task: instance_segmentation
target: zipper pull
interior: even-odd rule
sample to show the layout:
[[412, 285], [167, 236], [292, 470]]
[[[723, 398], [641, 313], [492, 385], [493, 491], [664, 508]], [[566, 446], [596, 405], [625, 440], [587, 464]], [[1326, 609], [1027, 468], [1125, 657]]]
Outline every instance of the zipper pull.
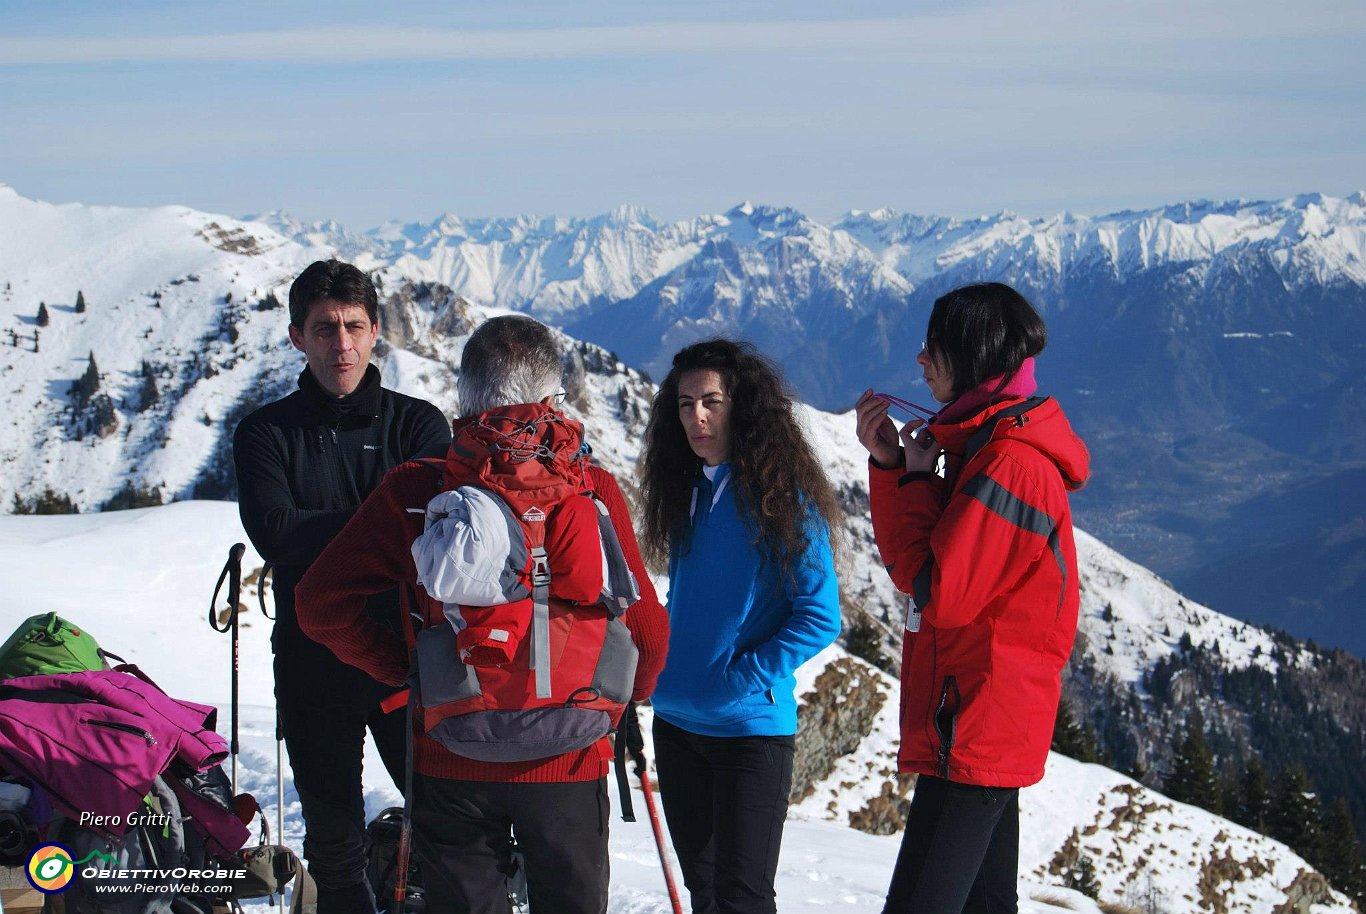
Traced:
[[152, 733], [134, 725], [115, 721], [109, 721], [97, 719], [87, 719], [86, 722], [91, 725], [128, 733], [143, 738], [149, 747], [157, 744], [157, 740]]

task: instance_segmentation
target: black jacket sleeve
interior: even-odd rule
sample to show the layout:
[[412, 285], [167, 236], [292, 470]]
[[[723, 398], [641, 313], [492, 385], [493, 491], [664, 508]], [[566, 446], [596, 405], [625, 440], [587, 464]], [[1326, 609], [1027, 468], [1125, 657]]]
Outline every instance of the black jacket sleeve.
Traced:
[[288, 481], [287, 462], [291, 459], [282, 441], [269, 427], [243, 422], [235, 431], [233, 452], [238, 484], [239, 512], [245, 530], [257, 551], [266, 561], [279, 565], [307, 565], [315, 559], [355, 512], [355, 508], [331, 510], [305, 510], [296, 507]]

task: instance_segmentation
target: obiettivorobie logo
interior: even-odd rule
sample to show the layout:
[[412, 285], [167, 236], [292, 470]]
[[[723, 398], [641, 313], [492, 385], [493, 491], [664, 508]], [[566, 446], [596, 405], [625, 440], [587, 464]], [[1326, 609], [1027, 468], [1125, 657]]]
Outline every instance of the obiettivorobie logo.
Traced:
[[[49, 843], [38, 846], [31, 854], [25, 869], [27, 879], [34, 888], [45, 894], [57, 894], [68, 889], [77, 874], [95, 882], [95, 892], [103, 894], [127, 894], [133, 892], [224, 895], [233, 891], [234, 883], [246, 878], [247, 869], [222, 867], [192, 868], [185, 867], [124, 869], [116, 856], [96, 850], [77, 861], [70, 849], [61, 844]], [[115, 885], [100, 884], [114, 879]], [[98, 865], [85, 865], [98, 860]]]
[[95, 850], [80, 860], [74, 860], [70, 849], [60, 844], [48, 843], [35, 848], [26, 864], [26, 876], [31, 885], [41, 893], [54, 894], [65, 891], [71, 884], [77, 867], [98, 858], [106, 864], [117, 864], [117, 858]]

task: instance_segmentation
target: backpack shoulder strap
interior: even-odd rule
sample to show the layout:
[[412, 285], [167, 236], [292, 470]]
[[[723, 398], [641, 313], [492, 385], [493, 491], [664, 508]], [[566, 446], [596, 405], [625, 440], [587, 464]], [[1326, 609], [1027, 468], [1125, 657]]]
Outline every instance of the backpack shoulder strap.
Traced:
[[596, 508], [599, 531], [606, 563], [607, 577], [605, 584], [609, 597], [605, 604], [608, 614], [614, 618], [619, 617], [640, 599], [639, 585], [629, 566], [607, 506], [594, 492], [585, 492]]
[[1031, 397], [1011, 407], [1002, 410], [992, 416], [969, 438], [964, 454], [962, 464], [964, 468], [991, 439], [999, 422], [1006, 419], [1014, 419], [1018, 424], [1023, 424], [1025, 414], [1042, 405], [1048, 399], [1044, 397]]

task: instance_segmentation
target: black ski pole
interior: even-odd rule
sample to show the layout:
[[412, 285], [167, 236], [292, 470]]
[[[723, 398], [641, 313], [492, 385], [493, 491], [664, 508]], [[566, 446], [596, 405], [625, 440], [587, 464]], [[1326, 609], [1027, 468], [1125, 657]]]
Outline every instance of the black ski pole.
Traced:
[[[283, 727], [277, 703], [275, 721], [275, 728], [277, 775], [276, 783], [277, 817], [277, 840], [282, 846], [286, 843], [283, 835]], [[267, 579], [273, 573], [273, 563], [265, 562], [257, 578], [258, 601], [263, 616], [273, 622], [275, 618], [267, 608], [265, 598]], [[282, 892], [279, 898], [279, 914], [284, 914], [284, 897]]]
[[[408, 891], [407, 881], [412, 851], [412, 819], [415, 749], [414, 729], [420, 696], [416, 649], [410, 657], [407, 697], [407, 719], [405, 740], [404, 801], [399, 840], [395, 864], [395, 880], [389, 908], [390, 914], [400, 914], [405, 911]], [[407, 588], [410, 617], [415, 644], [423, 623], [416, 590], [410, 583]]]
[[412, 808], [414, 761], [414, 742], [415, 706], [418, 699], [417, 682], [415, 673], [410, 677], [407, 707], [407, 721], [404, 786], [404, 806], [395, 864], [395, 877], [392, 897], [389, 902], [389, 914], [401, 914], [405, 911], [408, 891], [407, 883], [412, 852]]
[[[232, 727], [230, 743], [230, 752], [233, 758], [232, 767], [232, 790], [236, 796], [238, 784], [237, 759], [240, 750], [239, 735], [239, 689], [240, 667], [239, 608], [241, 577], [241, 563], [245, 550], [245, 544], [237, 543], [230, 548], [228, 558], [215, 586], [209, 612], [209, 623], [214, 630], [220, 632], [231, 631], [231, 699]], [[215, 608], [224, 579], [228, 580], [228, 604], [229, 620], [220, 627]]]

